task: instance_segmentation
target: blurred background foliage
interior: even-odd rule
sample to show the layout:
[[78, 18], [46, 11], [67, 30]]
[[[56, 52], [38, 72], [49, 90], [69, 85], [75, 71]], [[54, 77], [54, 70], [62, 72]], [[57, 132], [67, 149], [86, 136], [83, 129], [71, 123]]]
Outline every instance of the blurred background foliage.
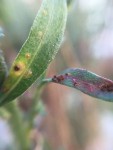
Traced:
[[[48, 84], [45, 88], [40, 99], [41, 100], [39, 106], [37, 103], [35, 110], [32, 109], [32, 101], [36, 92], [36, 85], [32, 86], [24, 95], [19, 98], [18, 104], [25, 123], [28, 124], [27, 120], [31, 117], [29, 112], [33, 111], [35, 116], [29, 137], [32, 142], [32, 149], [39, 150], [113, 150], [113, 104], [108, 102], [104, 102], [86, 95], [74, 89], [55, 84]], [[69, 67], [85, 68], [102, 76], [109, 78], [113, 81], [113, 64], [112, 66], [113, 58], [113, 0], [74, 0], [69, 8], [67, 24], [65, 35], [61, 48], [55, 59], [48, 68], [47, 76], [51, 76]], [[9, 69], [10, 66], [28, 35], [31, 26], [37, 12], [40, 7], [42, 0], [0, 0], [0, 27], [6, 36], [0, 41], [0, 47], [3, 51]], [[3, 108], [0, 111], [0, 150], [10, 150], [15, 149], [13, 132], [11, 131], [9, 123], [10, 114]]]

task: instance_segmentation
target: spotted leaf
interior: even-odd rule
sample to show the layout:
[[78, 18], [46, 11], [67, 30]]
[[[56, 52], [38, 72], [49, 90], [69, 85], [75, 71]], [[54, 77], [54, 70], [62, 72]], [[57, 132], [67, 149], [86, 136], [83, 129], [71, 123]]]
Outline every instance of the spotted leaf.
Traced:
[[17, 97], [23, 93], [33, 84], [36, 79], [40, 77], [47, 68], [50, 63], [54, 58], [61, 44], [65, 28], [66, 21], [67, 15], [67, 4], [66, 0], [43, 0], [42, 5], [35, 19], [30, 31], [28, 38], [24, 44], [23, 45], [10, 70], [10, 72], [7, 78], [4, 83], [0, 93], [0, 105], [2, 105], [7, 102], [9, 102]]
[[86, 94], [87, 94], [96, 98], [102, 99], [108, 101], [113, 101], [113, 81], [100, 76], [93, 73], [84, 69], [76, 69], [70, 68], [72, 69], [68, 69], [61, 73], [62, 74], [57, 75], [47, 81], [52, 82], [53, 82], [75, 88], [85, 93]]

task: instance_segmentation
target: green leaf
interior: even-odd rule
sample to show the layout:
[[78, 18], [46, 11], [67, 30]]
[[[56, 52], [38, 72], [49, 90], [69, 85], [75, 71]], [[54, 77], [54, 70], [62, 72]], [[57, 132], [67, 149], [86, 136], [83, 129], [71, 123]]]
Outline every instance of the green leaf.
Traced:
[[67, 17], [67, 5], [66, 0], [43, 0], [42, 6], [41, 7], [36, 17], [30, 32], [28, 38], [22, 47], [19, 53], [12, 66], [8, 77], [3, 85], [1, 92], [0, 99], [0, 105], [2, 105], [7, 102], [9, 102], [17, 97], [23, 93], [33, 84], [35, 80], [41, 76], [42, 74], [47, 68], [50, 63], [54, 58], [61, 44], [65, 28], [66, 21]]
[[91, 72], [84, 69], [78, 69], [80, 68], [75, 69], [71, 68], [66, 70], [60, 74], [55, 76], [54, 77], [49, 79], [45, 79], [44, 82], [53, 82], [75, 88], [87, 94], [96, 98], [102, 99], [104, 100], [113, 102], [113, 81], [110, 80], [103, 77], [97, 75]]
[[5, 62], [1, 49], [0, 52], [0, 87], [1, 87], [6, 77], [8, 70], [7, 72], [7, 67]]

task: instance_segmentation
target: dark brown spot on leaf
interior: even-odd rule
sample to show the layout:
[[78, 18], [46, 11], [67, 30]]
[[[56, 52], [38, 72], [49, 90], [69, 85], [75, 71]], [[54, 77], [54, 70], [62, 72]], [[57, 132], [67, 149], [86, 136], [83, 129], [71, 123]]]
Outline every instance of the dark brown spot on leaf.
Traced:
[[21, 68], [17, 65], [15, 65], [14, 68], [15, 71], [19, 71], [20, 69]]
[[66, 73], [65, 76], [71, 76], [71, 73]]
[[113, 84], [103, 84], [99, 86], [102, 91], [106, 91], [111, 92], [113, 91]]
[[58, 75], [60, 76], [54, 76], [52, 79], [53, 82], [55, 82], [59, 83], [65, 79], [63, 75]]
[[58, 82], [56, 75], [54, 75], [52, 79], [53, 82]]
[[64, 80], [64, 76], [62, 75], [61, 75], [57, 77], [58, 81], [60, 82]]

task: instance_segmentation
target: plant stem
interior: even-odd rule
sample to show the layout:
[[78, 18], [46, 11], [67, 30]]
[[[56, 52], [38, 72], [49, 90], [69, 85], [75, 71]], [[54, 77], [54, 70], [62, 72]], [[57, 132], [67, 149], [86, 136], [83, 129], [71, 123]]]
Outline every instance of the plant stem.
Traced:
[[37, 113], [38, 115], [38, 105], [40, 108], [39, 104], [40, 96], [42, 92], [44, 84], [40, 84], [42, 85], [39, 85], [33, 98], [32, 103], [31, 109], [29, 115], [29, 122], [28, 131], [30, 131], [33, 126], [34, 118], [36, 115]]
[[15, 101], [14, 101], [6, 105], [5, 106], [5, 107], [9, 112], [11, 116], [10, 119], [10, 125], [14, 133], [15, 138], [20, 150], [26, 150], [30, 149], [27, 135], [23, 120], [22, 121], [22, 117], [19, 109]]

